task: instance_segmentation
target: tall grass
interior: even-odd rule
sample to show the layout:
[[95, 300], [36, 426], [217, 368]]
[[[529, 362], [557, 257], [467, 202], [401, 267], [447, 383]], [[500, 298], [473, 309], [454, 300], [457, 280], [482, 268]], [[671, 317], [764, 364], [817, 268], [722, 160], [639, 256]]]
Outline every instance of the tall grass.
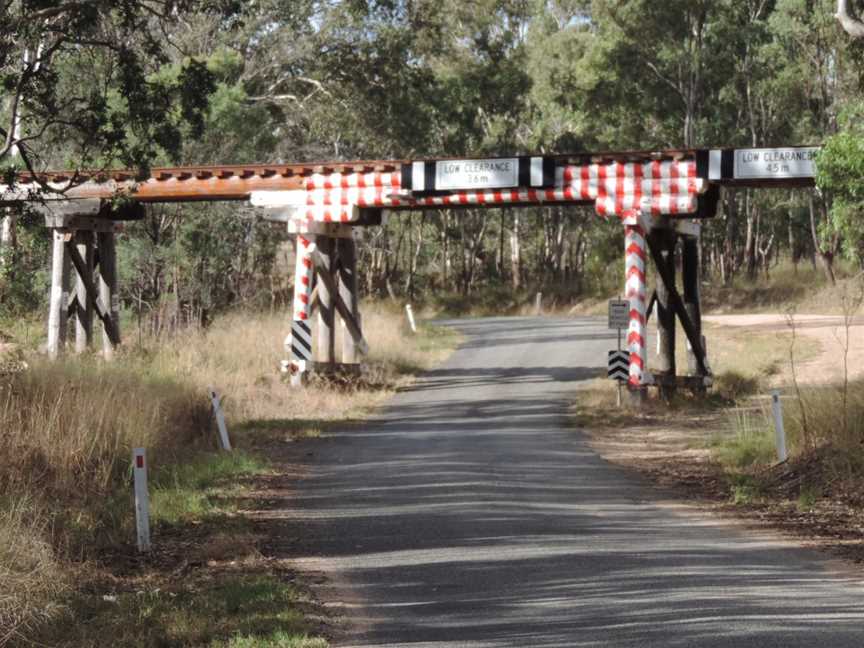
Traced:
[[27, 494], [14, 500], [7, 495], [5, 502], [0, 502], [0, 585], [0, 646], [27, 635], [35, 626], [51, 617], [54, 611], [52, 602], [62, 594], [69, 585], [69, 579], [49, 543], [45, 540], [48, 517], [40, 513], [40, 506], [33, 503]]
[[[801, 388], [794, 398], [784, 399], [783, 404], [784, 427], [790, 461], [802, 475], [800, 486], [802, 494], [807, 488], [827, 492], [832, 483], [846, 493], [860, 493], [864, 478], [864, 381], [850, 382], [845, 391], [842, 386], [813, 387]], [[777, 462], [773, 416], [767, 403], [761, 410], [736, 411], [731, 421], [733, 434], [716, 440], [713, 445], [715, 457], [723, 466], [732, 479], [752, 478], [758, 471]], [[771, 479], [767, 472], [761, 479]]]
[[794, 449], [801, 453], [817, 451], [823, 449], [846, 458], [842, 461], [850, 468], [861, 470], [864, 466], [864, 381], [851, 381], [846, 389], [840, 386], [814, 387], [801, 390], [800, 398], [787, 402], [784, 408], [786, 431]]
[[[289, 419], [336, 419], [367, 406], [374, 391], [378, 395], [383, 387], [396, 386], [402, 375], [417, 372], [430, 366], [446, 352], [447, 344], [442, 344], [440, 350], [420, 347], [406, 331], [404, 316], [397, 304], [379, 304], [364, 311], [363, 330], [371, 350], [364, 362], [367, 366], [367, 380], [360, 382], [352, 389], [333, 390], [321, 389], [320, 385], [299, 391], [288, 389], [278, 370], [280, 361], [285, 358], [284, 340], [291, 324], [284, 314], [257, 314], [235, 313], [218, 320], [205, 331], [190, 331], [166, 340], [146, 340], [131, 352], [158, 373], [178, 376], [201, 391], [212, 385], [226, 398], [226, 413], [230, 421]], [[343, 332], [337, 327], [337, 346]]]
[[103, 495], [128, 467], [131, 447], [141, 446], [160, 451], [184, 447], [200, 436], [208, 421], [209, 409], [204, 396], [181, 382], [165, 376], [150, 374], [135, 366], [110, 366], [87, 360], [53, 364], [38, 360], [28, 371], [10, 378], [0, 385], [0, 487], [6, 492], [36, 489], [47, 496], [80, 497]]
[[371, 348], [372, 378], [357, 385], [290, 390], [277, 370], [284, 355], [283, 341], [290, 324], [285, 315], [237, 313], [218, 320], [205, 331], [188, 331], [171, 338], [131, 338], [110, 366], [94, 358], [69, 358], [56, 364], [31, 356], [29, 371], [0, 378], [0, 645], [21, 637], [55, 611], [54, 602], [71, 582], [70, 562], [98, 556], [101, 549], [131, 543], [134, 534], [131, 525], [130, 460], [132, 447], [146, 447], [154, 470], [152, 509], [155, 523], [178, 523], [209, 506], [207, 490], [215, 479], [249, 471], [255, 459], [241, 453], [213, 460], [200, 453], [215, 446], [207, 388], [213, 386], [221, 393], [230, 424], [252, 430], [266, 429], [267, 423], [346, 418], [379, 399], [405, 374], [424, 368], [445, 354], [450, 342], [420, 344], [406, 332], [401, 312], [394, 306], [367, 311], [363, 326]]
[[52, 604], [68, 580], [63, 564], [65, 558], [91, 556], [107, 543], [117, 542], [117, 534], [132, 525], [129, 516], [118, 517], [112, 505], [129, 492], [126, 478], [132, 446], [144, 446], [167, 459], [194, 445], [206, 426], [209, 414], [205, 397], [181, 383], [122, 366], [107, 366], [84, 360], [53, 364], [36, 360], [28, 371], [0, 381], [0, 581], [0, 643], [27, 632], [31, 626], [52, 614]]

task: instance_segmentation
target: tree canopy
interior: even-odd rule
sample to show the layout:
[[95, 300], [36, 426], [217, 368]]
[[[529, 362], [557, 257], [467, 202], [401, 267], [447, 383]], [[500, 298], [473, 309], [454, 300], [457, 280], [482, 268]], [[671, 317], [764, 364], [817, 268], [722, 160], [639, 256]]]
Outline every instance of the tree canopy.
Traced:
[[[782, 254], [830, 265], [841, 255], [864, 264], [861, 104], [864, 99], [864, 47], [861, 0], [614, 0], [333, 0], [218, 0], [15, 0], [0, 3], [0, 166], [8, 182], [21, 169], [131, 167], [143, 171], [160, 162], [199, 164], [547, 152], [656, 147], [749, 146], [824, 143], [817, 194], [770, 195], [743, 189], [725, 192], [716, 218], [706, 228], [702, 246], [705, 268], [727, 282], [740, 273], [754, 276]], [[576, 284], [584, 290], [618, 282], [620, 232], [597, 223], [587, 210], [551, 207], [490, 213], [446, 212], [405, 217], [369, 234], [361, 247], [365, 289], [374, 293], [470, 292], [481, 288]], [[274, 278], [285, 272], [277, 234], [235, 204], [207, 207], [155, 207], [125, 235], [126, 302], [136, 308], [155, 308], [166, 299], [217, 308], [256, 299], [279, 303], [287, 288]], [[17, 272], [17, 288], [34, 304], [45, 292], [36, 269], [44, 265], [45, 232], [22, 216], [12, 255], [4, 257], [3, 273]], [[2, 302], [13, 302], [9, 281]]]

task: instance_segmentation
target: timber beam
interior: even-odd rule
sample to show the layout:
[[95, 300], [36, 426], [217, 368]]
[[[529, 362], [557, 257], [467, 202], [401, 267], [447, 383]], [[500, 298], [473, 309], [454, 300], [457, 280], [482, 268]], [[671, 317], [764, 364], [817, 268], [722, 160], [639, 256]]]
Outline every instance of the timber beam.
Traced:
[[345, 303], [339, 291], [330, 268], [317, 248], [312, 255], [319, 278], [323, 283], [329, 294], [337, 311], [344, 322], [348, 331], [361, 353], [368, 354], [369, 347], [364, 337], [359, 323], [355, 318], [351, 310]]
[[676, 288], [674, 275], [664, 259], [660, 246], [649, 236], [646, 241], [659, 276], [667, 291], [669, 304], [681, 323], [694, 355], [695, 364], [700, 375], [705, 377], [712, 376], [707, 364], [706, 357], [700, 334], [685, 307], [682, 299]]
[[[102, 322], [106, 332], [111, 342], [116, 345], [120, 343], [119, 332], [111, 316], [111, 312], [102, 304], [96, 285], [93, 281], [92, 276], [84, 259], [73, 242], [67, 242], [66, 246], [67, 252], [85, 290], [87, 303], [93, 308], [96, 314]], [[80, 302], [78, 306], [81, 309]]]

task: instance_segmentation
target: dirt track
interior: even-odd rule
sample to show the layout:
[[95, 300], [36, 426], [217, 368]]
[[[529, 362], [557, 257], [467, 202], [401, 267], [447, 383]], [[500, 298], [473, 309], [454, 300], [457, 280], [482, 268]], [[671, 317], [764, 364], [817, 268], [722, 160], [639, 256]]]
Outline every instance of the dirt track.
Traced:
[[[827, 315], [794, 315], [795, 330], [802, 346], [813, 340], [820, 345], [821, 351], [816, 357], [800, 362], [799, 380], [803, 383], [816, 384], [823, 384], [842, 380], [844, 347], [847, 339], [843, 316]], [[745, 315], [713, 315], [703, 317], [703, 321], [723, 326], [747, 328], [756, 332], [767, 332], [774, 331], [788, 333], [792, 330], [784, 314], [747, 314]], [[864, 345], [859, 342], [864, 336], [864, 319], [858, 317], [851, 322], [848, 338], [849, 342], [848, 366], [850, 379], [864, 376]]]

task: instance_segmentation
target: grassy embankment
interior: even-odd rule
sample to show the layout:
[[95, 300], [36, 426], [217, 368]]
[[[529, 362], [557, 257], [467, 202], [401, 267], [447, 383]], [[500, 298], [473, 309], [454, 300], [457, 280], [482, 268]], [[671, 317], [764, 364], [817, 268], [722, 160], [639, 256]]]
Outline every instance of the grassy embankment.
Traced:
[[[833, 355], [833, 367], [818, 384], [806, 384], [809, 363], [825, 353], [816, 339], [803, 333], [799, 323], [795, 330], [782, 324], [775, 330], [710, 325], [706, 327], [711, 362], [717, 379], [712, 393], [705, 401], [681, 395], [668, 405], [652, 400], [640, 413], [614, 409], [614, 386], [600, 379], [580, 396], [574, 408], [577, 423], [590, 429], [601, 450], [623, 463], [635, 466], [667, 485], [682, 486], [700, 496], [722, 499], [743, 508], [759, 511], [759, 516], [802, 533], [856, 539], [860, 546], [864, 495], [864, 380], [844, 371], [842, 354]], [[761, 280], [755, 285], [742, 285], [737, 293], [715, 289], [709, 301], [721, 312], [777, 312], [789, 314], [792, 324], [800, 313], [860, 315], [861, 278], [847, 275], [834, 287], [825, 284], [821, 274], [801, 267], [797, 276], [788, 268], [781, 268], [772, 281]], [[778, 466], [769, 396], [772, 387], [783, 392], [784, 416], [790, 459]], [[855, 346], [858, 333], [840, 325], [833, 333], [832, 347]], [[683, 349], [678, 356], [679, 366], [685, 366]]]
[[[30, 370], [0, 379], [0, 609], [0, 644], [18, 645], [30, 640], [50, 646], [141, 646], [324, 647], [314, 602], [288, 571], [269, 565], [258, 550], [260, 538], [242, 513], [259, 477], [277, 470], [258, 449], [322, 432], [330, 423], [360, 417], [412, 374], [440, 360], [456, 342], [452, 333], [424, 327], [416, 338], [405, 333], [402, 317], [382, 307], [367, 311], [364, 324], [372, 352], [367, 379], [346, 385], [320, 385], [300, 391], [288, 390], [277, 373], [285, 327], [284, 315], [239, 315], [225, 316], [204, 333], [189, 332], [172, 339], [135, 341], [134, 334], [117, 362], [109, 366], [92, 357], [51, 364], [29, 352]], [[135, 552], [130, 477], [130, 450], [146, 446], [151, 467], [151, 511], [155, 551], [143, 559]], [[217, 452], [207, 390], [212, 384], [223, 396], [235, 450], [232, 454]]]
[[[608, 300], [620, 297], [623, 284], [623, 265], [617, 262], [605, 268], [595, 268], [587, 276], [568, 282], [524, 287], [516, 291], [509, 285], [484, 286], [470, 294], [434, 292], [424, 301], [419, 300], [417, 305], [442, 315], [467, 316], [534, 315], [537, 292], [541, 292], [543, 313], [557, 315], [606, 315]], [[842, 314], [842, 307], [836, 302], [837, 288], [830, 285], [823, 270], [803, 261], [796, 267], [786, 260], [772, 269], [768, 279], [761, 273], [753, 280], [737, 275], [729, 286], [724, 286], [715, 278], [702, 280], [702, 297], [704, 311], [712, 313], [746, 313], [786, 312], [790, 307], [799, 313]], [[854, 282], [859, 269], [839, 260], [834, 266], [840, 288]]]

